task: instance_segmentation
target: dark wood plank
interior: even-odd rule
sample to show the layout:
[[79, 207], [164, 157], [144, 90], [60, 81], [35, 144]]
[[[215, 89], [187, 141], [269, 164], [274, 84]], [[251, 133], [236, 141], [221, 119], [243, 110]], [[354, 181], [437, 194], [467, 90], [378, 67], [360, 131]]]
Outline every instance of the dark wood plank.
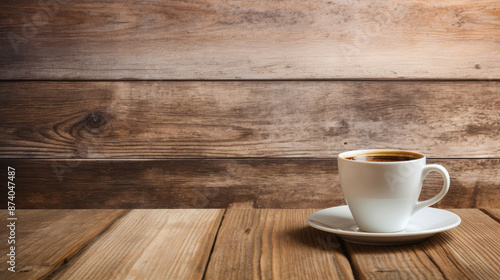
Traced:
[[60, 270], [56, 272], [53, 279], [202, 279], [224, 211], [220, 209], [184, 209], [180, 210], [154, 209], [152, 210], [132, 210], [124, 217], [111, 226], [105, 233]]
[[413, 278], [436, 279], [497, 279], [500, 274], [500, 234], [500, 224], [495, 221], [477, 209], [460, 209], [452, 211], [458, 214], [462, 219], [462, 224], [458, 227], [449, 231], [438, 234], [422, 242], [413, 245], [395, 246], [370, 246], [346, 243], [347, 249], [356, 274], [361, 279], [409, 279]]
[[347, 82], [290, 81], [286, 82], [8, 82], [0, 83], [0, 158], [189, 158], [212, 157], [334, 157], [342, 151], [364, 148], [397, 148], [421, 151], [429, 157], [500, 157], [500, 99], [500, 82]]
[[500, 55], [498, 51], [500, 34], [499, 1], [474, 1], [453, 0], [437, 3], [426, 1], [387, 1], [375, 4], [370, 1], [343, 0], [339, 1], [301, 1], [297, 0], [236, 2], [227, 0], [164, 1], [88, 1], [84, 3], [64, 0], [42, 1], [19, 0], [0, 4], [0, 79], [268, 79], [323, 78], [384, 78], [479, 79], [500, 78]]
[[[230, 207], [243, 208], [323, 208], [345, 204], [338, 179], [336, 159], [274, 159], [194, 160], [5, 160], [0, 161], [0, 170], [6, 170], [7, 163], [16, 168], [16, 191], [19, 198], [17, 202], [20, 208], [226, 208]], [[500, 163], [500, 159], [448, 159], [444, 160], [429, 160], [429, 163], [440, 163], [449, 170], [451, 177], [451, 187], [448, 195], [436, 205], [442, 208], [464, 208], [468, 207], [495, 208], [500, 207], [500, 188], [498, 188]], [[430, 177], [426, 180], [421, 199], [429, 198], [438, 193], [442, 185], [442, 180], [439, 175], [431, 173]], [[7, 196], [0, 196], [1, 205], [6, 205]]]
[[344, 254], [337, 238], [332, 235], [310, 228], [307, 224], [307, 217], [315, 210], [292, 210], [264, 209], [260, 210], [246, 209], [229, 209], [226, 214], [218, 235], [206, 274], [206, 279], [354, 279], [348, 259]]
[[[5, 241], [0, 244], [0, 251], [5, 252], [0, 257], [0, 279], [44, 279], [66, 261], [70, 259], [113, 223], [125, 210], [44, 210], [27, 210], [21, 209], [16, 211], [16, 224], [15, 245], [16, 261], [15, 272], [8, 271], [8, 248], [13, 245], [7, 244], [9, 233], [8, 228], [4, 226], [0, 229], [0, 238]], [[7, 211], [6, 210], [2, 216], [6, 222]]]

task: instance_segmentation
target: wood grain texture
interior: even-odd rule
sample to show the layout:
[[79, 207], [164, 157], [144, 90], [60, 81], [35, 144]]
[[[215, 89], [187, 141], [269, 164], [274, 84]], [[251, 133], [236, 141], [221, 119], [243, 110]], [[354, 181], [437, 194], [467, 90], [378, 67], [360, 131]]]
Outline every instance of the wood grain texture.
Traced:
[[457, 228], [451, 231], [442, 233], [429, 240], [430, 242], [424, 244], [424, 249], [428, 255], [439, 267], [446, 279], [497, 279], [500, 275], [500, 224], [479, 210], [473, 209], [456, 209], [452, 211], [459, 215], [462, 219], [462, 224]]
[[53, 279], [195, 279], [202, 279], [216, 234], [225, 210], [208, 209], [176, 210], [154, 209], [156, 210], [133, 210], [114, 224], [111, 228], [73, 260], [56, 273]]
[[500, 274], [500, 235], [498, 235], [500, 224], [495, 221], [477, 209], [456, 209], [452, 211], [458, 214], [462, 219], [462, 224], [456, 228], [436, 235], [422, 242], [413, 245], [395, 246], [370, 246], [346, 243], [347, 248], [355, 274], [360, 279], [480, 279], [497, 279]]
[[500, 209], [480, 209], [488, 215], [495, 220], [500, 223]]
[[[6, 270], [10, 266], [7, 262], [10, 246], [7, 242], [9, 234], [8, 228], [4, 226], [0, 229], [0, 238], [6, 241], [1, 243], [0, 250], [2, 254], [0, 258], [0, 279], [43, 279], [58, 268], [62, 264], [70, 259], [95, 238], [109, 227], [125, 210], [26, 210], [16, 210], [17, 219], [15, 233], [16, 273]], [[6, 210], [2, 216], [6, 222], [7, 211]]]
[[[249, 159], [227, 160], [69, 160], [65, 161], [37, 160], [0, 160], [0, 170], [5, 170], [7, 163], [17, 169], [17, 195], [22, 198], [17, 202], [19, 208], [276, 208], [323, 208], [345, 204], [339, 183], [336, 159]], [[443, 208], [500, 208], [500, 194], [499, 179], [500, 160], [442, 159], [427, 162], [440, 164], [449, 170], [451, 181], [450, 191], [436, 206]], [[427, 199], [438, 193], [442, 186], [442, 178], [436, 173], [431, 173], [424, 183], [421, 199]], [[7, 196], [0, 196], [0, 205], [6, 205]]]
[[395, 148], [421, 151], [429, 157], [500, 157], [500, 98], [500, 82], [399, 82], [393, 81], [365, 82], [288, 81], [284, 82], [8, 82], [0, 83], [0, 158], [174, 158], [237, 157], [335, 157], [339, 152], [363, 148]]
[[495, 0], [484, 1], [448, 0], [437, 3], [426, 1], [386, 1], [382, 3], [350, 0], [328, 1], [260, 1], [199, 0], [193, 1], [96, 1], [76, 2], [67, 0], [37, 1], [21, 0], [14, 3], [3, 3], [0, 8], [0, 79], [274, 79], [317, 78], [464, 79], [500, 79], [500, 4]]
[[228, 209], [219, 232], [207, 270], [205, 279], [354, 279], [348, 259], [343, 253], [339, 241], [335, 236], [310, 228], [307, 224], [307, 217], [315, 210], [292, 210], [264, 209], [260, 210], [244, 209]]
[[362, 245], [346, 242], [347, 251], [352, 263], [354, 273], [358, 279], [447, 279], [441, 273], [439, 265], [434, 264], [425, 251], [421, 249], [421, 243], [414, 245], [388, 246], [372, 246]]

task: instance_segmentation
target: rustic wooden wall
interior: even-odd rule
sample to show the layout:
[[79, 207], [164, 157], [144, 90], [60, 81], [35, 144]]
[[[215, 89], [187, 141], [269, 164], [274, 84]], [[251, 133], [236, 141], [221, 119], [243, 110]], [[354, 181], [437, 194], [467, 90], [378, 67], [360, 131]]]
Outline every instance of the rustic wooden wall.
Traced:
[[[496, 1], [387, 1], [383, 3], [368, 1], [231, 1], [227, 0], [163, 1], [88, 1], [48, 0], [44, 2], [22, 0], [0, 6], [0, 170], [12, 165], [17, 171], [17, 203], [20, 208], [203, 208], [207, 207], [316, 208], [344, 204], [338, 180], [335, 157], [339, 152], [363, 148], [395, 148], [421, 151], [449, 170], [452, 181], [450, 192], [437, 206], [500, 208], [500, 3]], [[426, 179], [422, 199], [439, 192], [441, 180], [437, 174]], [[1, 205], [6, 203], [6, 196], [0, 196]]]

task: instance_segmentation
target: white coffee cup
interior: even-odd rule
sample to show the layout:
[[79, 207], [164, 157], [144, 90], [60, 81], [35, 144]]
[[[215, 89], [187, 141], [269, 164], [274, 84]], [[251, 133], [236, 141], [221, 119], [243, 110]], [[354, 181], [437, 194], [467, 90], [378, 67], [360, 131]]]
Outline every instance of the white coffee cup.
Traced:
[[[356, 150], [342, 153], [338, 155], [338, 168], [342, 190], [347, 203], [356, 223], [360, 230], [368, 232], [388, 233], [402, 231], [406, 226], [411, 217], [418, 211], [435, 203], [442, 199], [448, 191], [450, 182], [448, 171], [443, 167], [435, 164], [426, 165], [426, 158], [423, 154], [409, 151], [391, 150]], [[418, 200], [424, 179], [430, 171], [437, 171], [442, 175], [444, 182], [442, 189], [437, 195], [430, 199], [420, 202]]]

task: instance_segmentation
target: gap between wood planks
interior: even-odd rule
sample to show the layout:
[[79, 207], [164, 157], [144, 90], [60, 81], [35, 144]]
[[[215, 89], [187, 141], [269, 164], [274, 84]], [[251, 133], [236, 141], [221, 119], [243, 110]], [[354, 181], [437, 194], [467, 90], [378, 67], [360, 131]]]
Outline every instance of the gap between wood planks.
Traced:
[[[337, 239], [340, 244], [343, 254], [345, 255], [348, 261], [351, 268], [354, 279], [360, 279], [360, 272], [357, 270], [351, 255], [350, 255], [346, 246], [346, 241], [345, 241], [341, 238], [336, 236]], [[332, 234], [334, 233], [329, 233]]]
[[63, 260], [62, 264], [58, 267], [44, 279], [48, 280], [51, 279], [63, 268], [72, 260], [83, 252], [88, 247], [101, 237], [106, 231], [111, 228], [111, 226], [124, 217], [131, 211], [131, 209], [127, 209], [112, 222], [98, 234], [89, 242], [79, 250], [76, 254], [69, 258]]
[[218, 236], [220, 229], [223, 223], [224, 219], [226, 215], [227, 209], [224, 209], [224, 211], [216, 232], [212, 246], [210, 252], [209, 256], [206, 263], [202, 277], [202, 279], [205, 279], [207, 270], [208, 270], [208, 266], [210, 262], [212, 254], [214, 250], [215, 246]]
[[487, 215], [494, 220], [499, 223], [500, 223], [500, 217], [498, 217], [494, 215], [486, 209], [480, 208], [479, 210], [483, 212], [483, 213]]

